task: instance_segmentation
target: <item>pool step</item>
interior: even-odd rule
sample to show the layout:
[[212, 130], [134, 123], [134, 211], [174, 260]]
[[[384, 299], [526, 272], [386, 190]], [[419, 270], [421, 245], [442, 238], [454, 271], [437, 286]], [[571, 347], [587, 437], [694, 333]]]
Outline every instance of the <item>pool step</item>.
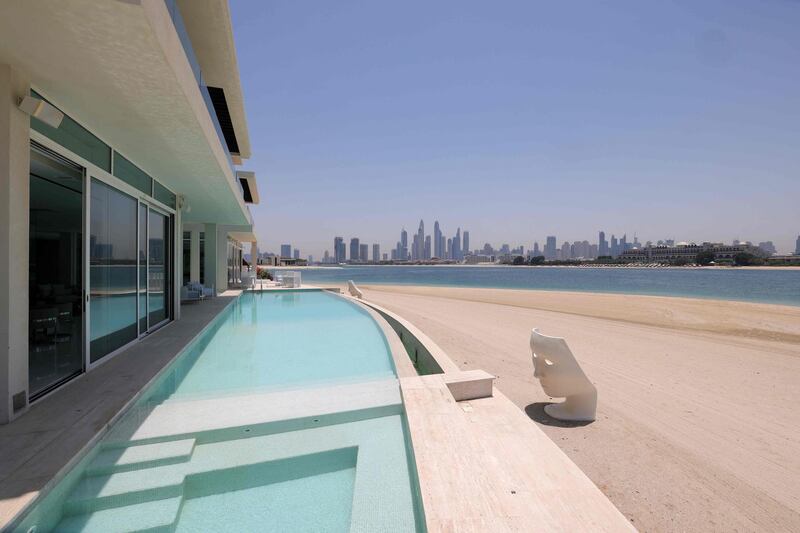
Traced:
[[165, 465], [165, 466], [100, 475], [86, 476], [77, 485], [64, 504], [63, 510], [66, 515], [80, 514], [182, 496], [185, 477], [180, 465]]
[[150, 533], [168, 533], [173, 531], [183, 503], [183, 497], [173, 497], [140, 503], [82, 514], [67, 516], [54, 529], [59, 532], [70, 533], [74, 532], [91, 533], [95, 532], [110, 533], [117, 533], [139, 531], [146, 531]]
[[182, 439], [167, 442], [119, 447], [104, 448], [86, 469], [86, 476], [92, 476], [123, 472], [189, 461], [195, 447], [195, 439]]

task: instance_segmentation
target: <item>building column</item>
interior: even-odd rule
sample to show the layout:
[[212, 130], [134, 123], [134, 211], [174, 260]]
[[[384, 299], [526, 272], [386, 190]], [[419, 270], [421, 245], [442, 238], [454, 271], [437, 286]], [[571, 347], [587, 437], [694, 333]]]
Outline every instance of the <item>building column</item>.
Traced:
[[205, 224], [205, 258], [204, 262], [205, 286], [209, 287], [213, 286], [216, 292], [220, 291], [217, 281], [217, 257], [218, 253], [217, 238], [217, 224]]
[[226, 226], [222, 226], [216, 225], [216, 256], [217, 263], [215, 271], [216, 273], [216, 286], [218, 294], [228, 289], [228, 276], [227, 253], [228, 249], [227, 244], [227, 239], [228, 231]]
[[200, 231], [196, 229], [192, 229], [190, 232], [190, 281], [200, 281], [200, 249], [199, 251], [200, 243]]
[[28, 288], [29, 250], [29, 224], [30, 118], [17, 108], [19, 98], [29, 93], [29, 81], [19, 72], [4, 64], [0, 64], [0, 424], [8, 423], [27, 409], [28, 381], [28, 323], [29, 311]]

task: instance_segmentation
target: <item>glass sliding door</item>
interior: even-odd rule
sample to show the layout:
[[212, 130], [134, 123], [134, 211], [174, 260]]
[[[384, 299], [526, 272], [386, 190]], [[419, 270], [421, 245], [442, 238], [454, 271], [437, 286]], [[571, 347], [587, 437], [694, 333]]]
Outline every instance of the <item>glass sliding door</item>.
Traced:
[[82, 372], [84, 368], [83, 331], [84, 320], [83, 229], [84, 173], [82, 168], [43, 149], [32, 147], [30, 157], [29, 298], [29, 396], [32, 400]]
[[137, 231], [137, 200], [93, 177], [91, 183], [90, 228], [90, 363], [95, 363], [103, 357], [137, 338], [137, 258], [138, 254]]
[[149, 329], [169, 318], [170, 290], [171, 285], [170, 272], [170, 217], [150, 208], [148, 216], [148, 283], [147, 288]]
[[147, 248], [148, 238], [148, 208], [146, 204], [139, 204], [138, 233], [138, 309], [139, 331], [140, 335], [146, 333], [148, 329], [147, 310], [147, 288], [148, 282], [147, 266], [148, 252]]

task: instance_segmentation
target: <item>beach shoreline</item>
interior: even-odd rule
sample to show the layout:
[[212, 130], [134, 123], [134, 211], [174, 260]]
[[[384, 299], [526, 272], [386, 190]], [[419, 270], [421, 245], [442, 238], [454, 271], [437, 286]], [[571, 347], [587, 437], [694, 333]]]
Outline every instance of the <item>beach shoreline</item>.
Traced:
[[[480, 368], [498, 376], [495, 385], [547, 433], [637, 527], [644, 531], [727, 530], [800, 530], [800, 496], [795, 481], [800, 475], [800, 416], [795, 407], [800, 399], [800, 308], [784, 305], [658, 296], [505, 289], [362, 284], [365, 298], [405, 317], [438, 343], [461, 369]], [[546, 334], [564, 337], [599, 393], [597, 422], [581, 426], [560, 425], [545, 415], [541, 407], [552, 401], [534, 378], [528, 341], [533, 326]]]

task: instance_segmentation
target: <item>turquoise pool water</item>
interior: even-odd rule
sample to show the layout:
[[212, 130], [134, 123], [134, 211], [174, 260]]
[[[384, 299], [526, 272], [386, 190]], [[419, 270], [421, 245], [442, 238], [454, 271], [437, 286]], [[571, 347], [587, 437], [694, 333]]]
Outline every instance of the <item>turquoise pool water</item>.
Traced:
[[19, 523], [14, 531], [90, 532], [137, 531], [189, 532], [212, 531], [336, 532], [359, 531], [416, 532], [425, 531], [412, 452], [392, 359], [384, 334], [369, 314], [355, 304], [325, 292], [268, 292], [243, 294], [189, 345], [132, 407], [78, 463]]
[[234, 305], [229, 317], [215, 326], [213, 334], [206, 336], [192, 353], [181, 359], [158, 392], [162, 400], [301, 386], [343, 381], [390, 378], [395, 376], [392, 360], [383, 333], [365, 310], [326, 292], [317, 291], [277, 292], [246, 293]]

